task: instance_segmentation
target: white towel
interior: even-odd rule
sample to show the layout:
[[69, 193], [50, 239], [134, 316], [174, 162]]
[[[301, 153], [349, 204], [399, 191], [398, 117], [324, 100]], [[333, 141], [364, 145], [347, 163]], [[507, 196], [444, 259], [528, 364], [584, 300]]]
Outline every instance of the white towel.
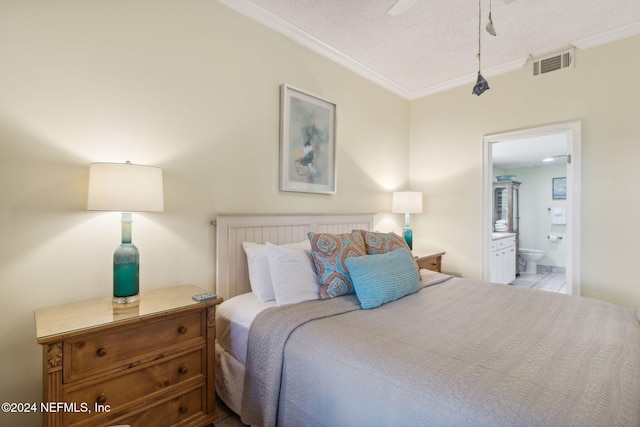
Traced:
[[555, 225], [561, 225], [566, 224], [566, 209], [563, 207], [554, 207], [552, 210], [552, 214], [551, 223]]

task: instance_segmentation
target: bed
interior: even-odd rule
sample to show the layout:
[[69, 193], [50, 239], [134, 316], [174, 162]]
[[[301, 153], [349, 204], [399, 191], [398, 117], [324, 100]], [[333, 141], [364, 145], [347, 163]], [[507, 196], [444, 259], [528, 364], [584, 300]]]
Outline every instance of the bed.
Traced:
[[[373, 215], [220, 215], [217, 220], [217, 293], [225, 298], [216, 315], [216, 389], [221, 399], [249, 425], [320, 425], [581, 426], [640, 426], [640, 325], [634, 311], [596, 300], [458, 278], [426, 270], [417, 271], [418, 287], [370, 308], [363, 308], [368, 298], [362, 283], [381, 281], [393, 255], [397, 264], [404, 252], [403, 248], [383, 254], [365, 254], [351, 261], [355, 292], [324, 299], [305, 297], [304, 301], [281, 304], [274, 300], [262, 301], [252, 289], [248, 264], [255, 261], [253, 254], [247, 259], [249, 243], [266, 246], [276, 254], [280, 251], [293, 254], [308, 250], [297, 247], [310, 235], [346, 235], [356, 230], [373, 230]], [[405, 263], [393, 278], [401, 283], [412, 267]], [[307, 279], [294, 273], [295, 281]]]

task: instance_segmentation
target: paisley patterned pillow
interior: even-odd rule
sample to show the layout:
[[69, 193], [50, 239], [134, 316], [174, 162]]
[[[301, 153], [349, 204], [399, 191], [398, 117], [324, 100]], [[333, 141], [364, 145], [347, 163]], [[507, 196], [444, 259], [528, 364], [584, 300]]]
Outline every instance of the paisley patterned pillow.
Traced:
[[343, 295], [354, 293], [353, 284], [344, 261], [348, 258], [366, 255], [365, 244], [361, 231], [355, 230], [351, 233], [337, 234], [308, 232], [308, 236], [311, 244], [311, 251], [317, 275], [321, 284], [320, 293], [322, 299], [327, 299]]
[[381, 254], [389, 252], [399, 248], [404, 248], [411, 251], [404, 238], [392, 232], [388, 233], [373, 232], [362, 230], [354, 230], [362, 232], [365, 244], [366, 253], [370, 255], [373, 254]]

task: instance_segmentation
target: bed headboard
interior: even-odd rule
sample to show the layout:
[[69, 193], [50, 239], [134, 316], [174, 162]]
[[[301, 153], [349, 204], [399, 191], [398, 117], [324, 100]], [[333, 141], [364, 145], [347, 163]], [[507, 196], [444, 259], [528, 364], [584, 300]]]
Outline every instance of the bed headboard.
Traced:
[[374, 214], [370, 213], [363, 214], [218, 214], [216, 222], [216, 294], [226, 299], [251, 291], [249, 280], [246, 255], [242, 246], [242, 242], [248, 242], [281, 244], [299, 242], [307, 238], [308, 231], [327, 233], [344, 233], [356, 229], [372, 230]]

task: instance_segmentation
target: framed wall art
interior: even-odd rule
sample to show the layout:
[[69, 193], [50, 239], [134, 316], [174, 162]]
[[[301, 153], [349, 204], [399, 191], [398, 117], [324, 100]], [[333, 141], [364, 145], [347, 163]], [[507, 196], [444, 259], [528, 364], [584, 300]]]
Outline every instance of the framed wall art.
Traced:
[[280, 191], [290, 191], [329, 194], [336, 194], [336, 167], [335, 163], [336, 143], [335, 133], [336, 129], [336, 104], [323, 99], [317, 96], [283, 83], [281, 87], [280, 169]]
[[559, 199], [566, 199], [567, 190], [566, 189], [566, 177], [559, 177], [557, 178], [552, 178], [552, 196], [554, 200]]

